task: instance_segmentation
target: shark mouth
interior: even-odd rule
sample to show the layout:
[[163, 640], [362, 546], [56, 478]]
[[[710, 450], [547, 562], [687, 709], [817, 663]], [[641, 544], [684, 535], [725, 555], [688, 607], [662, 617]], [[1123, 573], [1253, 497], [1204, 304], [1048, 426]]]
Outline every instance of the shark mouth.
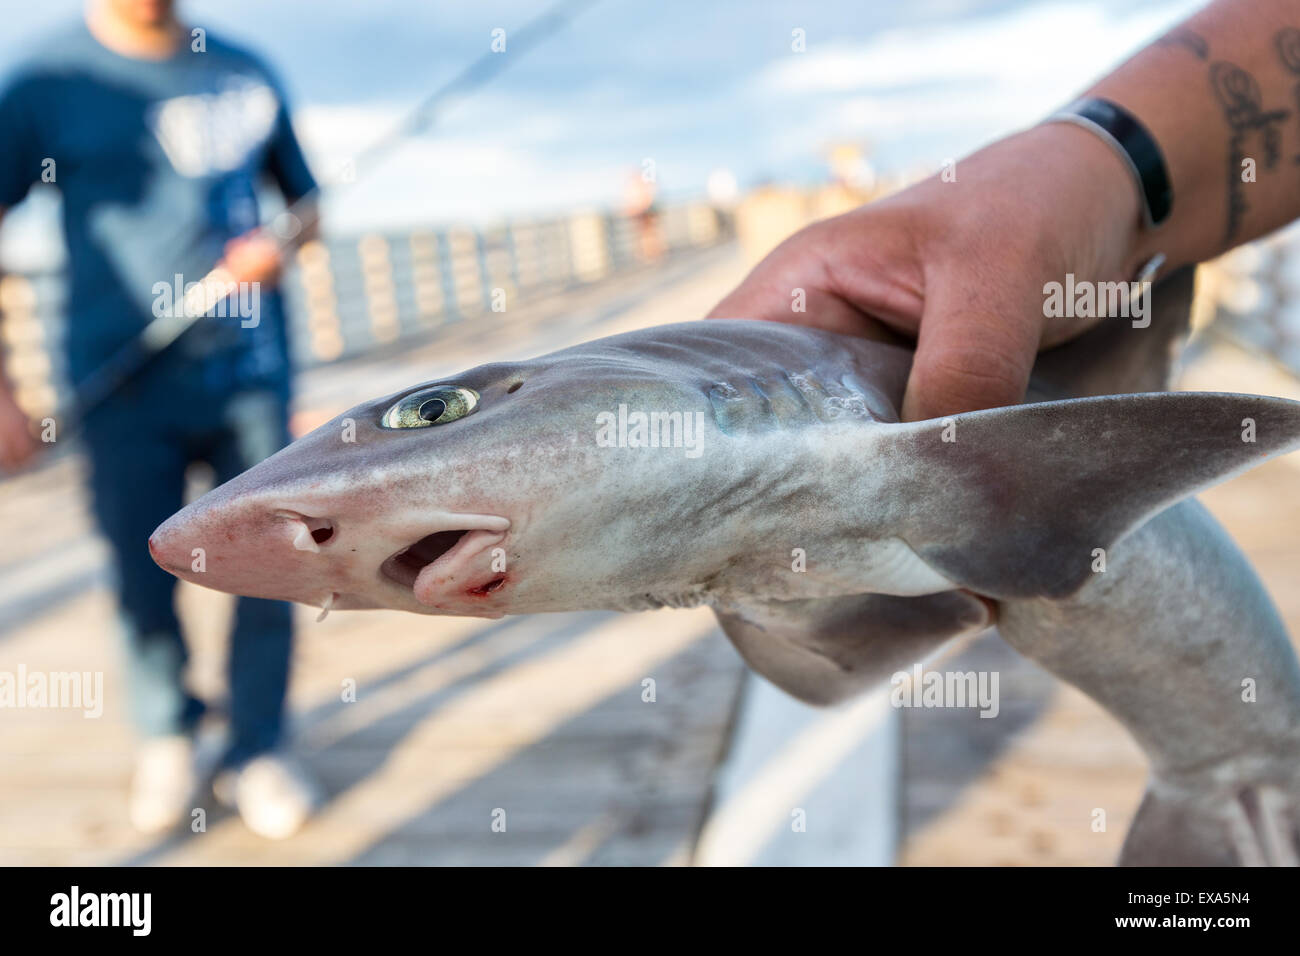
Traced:
[[384, 561], [380, 569], [383, 575], [405, 588], [409, 589], [413, 587], [421, 571], [427, 566], [449, 554], [471, 533], [469, 529], [460, 529], [435, 532], [422, 538], [411, 545], [397, 552]]

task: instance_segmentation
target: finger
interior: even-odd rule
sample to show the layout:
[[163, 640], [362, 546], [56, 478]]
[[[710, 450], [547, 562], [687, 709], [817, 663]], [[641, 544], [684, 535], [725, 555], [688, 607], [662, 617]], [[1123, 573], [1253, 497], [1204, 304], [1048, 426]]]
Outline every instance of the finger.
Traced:
[[863, 312], [841, 297], [827, 290], [828, 283], [823, 266], [817, 256], [779, 255], [780, 249], [762, 262], [730, 293], [709, 311], [705, 318], [745, 318], [794, 323], [846, 334], [862, 334]]
[[836, 306], [845, 308], [844, 304], [825, 293], [824, 266], [819, 257], [809, 252], [816, 242], [815, 226], [804, 229], [788, 238], [765, 256], [736, 288], [709, 311], [706, 318], [752, 318], [781, 321], [805, 322], [802, 316], [819, 314]]
[[725, 318], [744, 318], [795, 323], [847, 334], [859, 334], [863, 321], [862, 313], [844, 300], [815, 287], [789, 282], [774, 283], [762, 280], [752, 282], [748, 280], [714, 306], [705, 317], [710, 319]]
[[784, 277], [788, 269], [774, 266], [766, 260], [753, 269], [740, 284], [720, 301], [707, 313], [706, 318], [742, 318], [777, 319], [799, 304], [791, 292], [791, 282]]
[[1018, 403], [1022, 400], [1040, 341], [1042, 327], [1037, 314], [1026, 312], [1015, 296], [1005, 297], [1005, 306], [970, 296], [970, 285], [955, 277], [928, 294], [918, 336], [917, 348], [903, 404], [903, 420], [914, 421], [942, 417], [963, 412]]

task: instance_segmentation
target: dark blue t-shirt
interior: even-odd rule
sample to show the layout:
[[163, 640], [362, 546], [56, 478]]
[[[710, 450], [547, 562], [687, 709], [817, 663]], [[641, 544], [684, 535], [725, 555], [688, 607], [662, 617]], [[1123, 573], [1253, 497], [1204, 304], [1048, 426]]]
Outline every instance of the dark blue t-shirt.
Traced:
[[[168, 301], [162, 287], [199, 281], [221, 258], [226, 241], [258, 225], [257, 188], [268, 174], [290, 202], [316, 187], [293, 133], [280, 86], [258, 59], [207, 34], [202, 52], [187, 45], [165, 60], [139, 60], [118, 54], [101, 45], [82, 23], [40, 43], [0, 90], [0, 207], [18, 204], [34, 182], [51, 181], [62, 193], [64, 230], [69, 256], [69, 287], [66, 346], [70, 376], [77, 383], [143, 328]], [[282, 300], [272, 290], [259, 289], [259, 315], [203, 318], [168, 350], [165, 361], [187, 363], [187, 374], [215, 389], [257, 385], [283, 386], [289, 374]]]

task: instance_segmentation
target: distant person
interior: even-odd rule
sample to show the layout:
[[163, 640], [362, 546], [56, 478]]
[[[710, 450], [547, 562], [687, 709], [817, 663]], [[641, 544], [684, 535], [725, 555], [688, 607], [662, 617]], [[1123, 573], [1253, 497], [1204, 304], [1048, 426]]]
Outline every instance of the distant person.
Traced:
[[[144, 832], [159, 832], [188, 820], [201, 786], [192, 742], [205, 706], [186, 687], [187, 650], [173, 605], [174, 578], [154, 565], [146, 546], [152, 529], [181, 506], [187, 466], [207, 461], [224, 482], [285, 445], [290, 376], [285, 317], [275, 285], [282, 264], [276, 242], [258, 232], [258, 184], [269, 177], [290, 203], [316, 188], [291, 127], [283, 93], [260, 59], [209, 34], [180, 24], [169, 0], [97, 0], [84, 19], [37, 46], [0, 92], [0, 212], [22, 200], [34, 182], [51, 180], [62, 196], [69, 278], [65, 351], [71, 382], [80, 383], [174, 300], [176, 286], [198, 281], [221, 261], [241, 284], [225, 309], [215, 309], [87, 417], [83, 434], [90, 461], [94, 513], [114, 555], [132, 715], [143, 738], [129, 801], [131, 821]], [[243, 598], [238, 603], [229, 652], [230, 739], [214, 783], [218, 797], [234, 805], [249, 828], [267, 837], [286, 837], [301, 826], [318, 802], [317, 787], [282, 750], [292, 633], [290, 607], [283, 603]], [[28, 423], [0, 373], [0, 467], [18, 467], [37, 451]]]
[[654, 178], [643, 171], [633, 171], [625, 180], [623, 214], [636, 224], [639, 258], [644, 262], [656, 262], [664, 255], [664, 245], [659, 226], [659, 211], [656, 203], [657, 189]]
[[[1293, 0], [1217, 0], [1093, 85], [1066, 113], [1005, 138], [946, 168], [942, 173], [880, 201], [805, 228], [782, 243], [711, 311], [713, 316], [766, 318], [854, 333], [877, 321], [918, 340], [902, 412], [908, 421], [1021, 402], [1036, 352], [1080, 333], [1090, 321], [1045, 317], [1044, 286], [1072, 275], [1089, 283], [1129, 281], [1161, 254], [1159, 275], [1206, 259], [1282, 226], [1300, 216], [1300, 6]], [[806, 312], [790, 309], [793, 289], [805, 290]]]

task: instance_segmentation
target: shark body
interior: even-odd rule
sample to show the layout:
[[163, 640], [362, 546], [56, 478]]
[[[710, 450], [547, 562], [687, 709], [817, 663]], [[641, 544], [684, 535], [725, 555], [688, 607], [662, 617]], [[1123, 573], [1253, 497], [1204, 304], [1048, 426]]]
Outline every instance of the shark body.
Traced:
[[342, 609], [391, 607], [420, 613], [481, 616], [601, 608], [629, 611], [708, 604], [749, 666], [802, 701], [829, 705], [863, 691], [958, 639], [994, 626], [1014, 648], [1090, 694], [1125, 724], [1152, 761], [1148, 791], [1125, 845], [1123, 863], [1296, 863], [1300, 807], [1300, 667], [1279, 616], [1247, 561], [1190, 494], [1300, 444], [1300, 403], [1245, 395], [1162, 392], [1171, 348], [1186, 325], [1189, 275], [1158, 290], [1152, 329], [1101, 328], [1041, 358], [1027, 404], [916, 423], [897, 421], [912, 351], [899, 344], [745, 319], [686, 323], [613, 336], [525, 362], [491, 364], [358, 406], [179, 512], [157, 530], [149, 543], [158, 564], [181, 577], [218, 590]]

